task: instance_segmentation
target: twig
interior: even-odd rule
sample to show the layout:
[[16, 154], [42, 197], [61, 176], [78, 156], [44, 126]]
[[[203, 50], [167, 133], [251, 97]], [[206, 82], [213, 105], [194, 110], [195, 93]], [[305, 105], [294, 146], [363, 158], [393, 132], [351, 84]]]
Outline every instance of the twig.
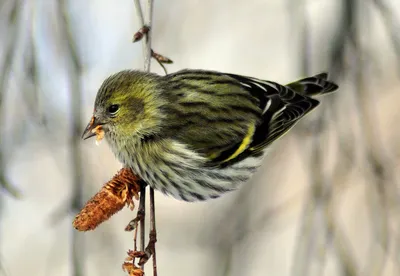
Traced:
[[153, 0], [147, 0], [147, 21], [145, 25], [148, 26], [149, 26], [150, 30], [147, 34], [146, 37], [146, 43], [144, 49], [144, 54], [145, 58], [144, 63], [144, 70], [150, 72], [151, 60], [152, 55], [151, 54], [151, 37], [152, 33], [151, 30], [152, 26], [153, 6]]
[[[356, 110], [358, 114], [360, 124], [360, 128], [363, 134], [362, 138], [365, 146], [365, 161], [367, 162], [364, 167], [368, 169], [367, 173], [371, 173], [370, 181], [372, 185], [368, 185], [367, 201], [367, 205], [370, 209], [370, 213], [372, 232], [377, 243], [371, 245], [369, 256], [369, 261], [365, 269], [365, 275], [381, 275], [384, 269], [390, 253], [390, 223], [388, 208], [388, 195], [391, 193], [398, 195], [398, 191], [394, 184], [394, 178], [391, 164], [395, 163], [386, 148], [379, 133], [381, 133], [378, 117], [376, 113], [376, 96], [367, 88], [364, 70], [362, 68], [366, 68], [366, 60], [364, 56], [365, 49], [353, 57], [355, 77], [355, 88], [357, 99]], [[359, 49], [362, 49], [361, 34], [364, 28], [369, 28], [365, 23], [371, 21], [367, 20], [361, 25], [357, 25], [356, 32], [356, 39]], [[376, 244], [381, 248], [386, 256], [376, 250]], [[364, 17], [371, 15], [367, 10], [363, 10]], [[394, 187], [393, 191], [388, 190], [391, 188]]]
[[[146, 186], [142, 184], [140, 192], [140, 197], [139, 210], [142, 210], [143, 217], [140, 221], [140, 250], [143, 252], [145, 248], [145, 244], [144, 246], [145, 240], [145, 202]], [[145, 26], [143, 14], [140, 2], [139, 0], [134, 0], [137, 15], [142, 31]], [[147, 41], [151, 41], [147, 37], [151, 27], [149, 24], [146, 33], [146, 42], [144, 42], [144, 56], [145, 54], [144, 63], [144, 69], [145, 71], [149, 71], [150, 67], [150, 63], [148, 66], [147, 64], [146, 53], [147, 45]], [[136, 239], [134, 236], [134, 248], [136, 245]], [[140, 266], [143, 271], [144, 268], [144, 264]], [[135, 259], [132, 259], [133, 264], [134, 266]]]
[[[146, 186], [141, 184], [139, 209], [142, 210], [142, 215], [143, 215], [140, 221], [140, 251], [144, 252], [145, 248], [145, 211], [146, 191]], [[142, 271], [144, 268], [144, 264], [142, 264], [141, 267]]]
[[[162, 68], [164, 71], [166, 75], [167, 73], [167, 71], [165, 66], [163, 65], [166, 64], [172, 64], [173, 62], [172, 60], [158, 53], [156, 53], [152, 48], [151, 51], [151, 57], [155, 59]], [[133, 41], [134, 43], [140, 41], [150, 30], [151, 29], [147, 26], [145, 26], [141, 28], [136, 32], [133, 37]]]
[[396, 16], [393, 11], [393, 8], [389, 6], [390, 5], [383, 0], [373, 0], [372, 2], [374, 3], [381, 14], [382, 19], [391, 40], [394, 50], [396, 54], [398, 70], [400, 71], [400, 37], [398, 31], [400, 26], [400, 22], [398, 21]]
[[[152, 26], [153, 4], [153, 0], [147, 0], [146, 5], [147, 17], [145, 22], [141, 6], [139, 0], [134, 0], [135, 5], [137, 14], [141, 28], [138, 33], [134, 35], [134, 41], [139, 41], [145, 34], [145, 40], [143, 44], [144, 62], [144, 71], [150, 72], [151, 59], [155, 52], [151, 48], [151, 30]], [[154, 194], [154, 190], [150, 187], [150, 206], [151, 224], [149, 246], [147, 247], [152, 247], [153, 265], [153, 275], [157, 276], [155, 248], [154, 243], [152, 245], [152, 241], [154, 241], [153, 236], [155, 237], [155, 213]], [[146, 185], [142, 185], [140, 195], [140, 207], [143, 211], [143, 218], [140, 222], [140, 249], [143, 253], [145, 250], [144, 246], [145, 238], [145, 205], [146, 189]], [[142, 271], [144, 267], [144, 263], [141, 258], [140, 264]], [[164, 66], [159, 62], [162, 67], [166, 71]]]
[[302, 12], [303, 18], [302, 22], [303, 26], [302, 31], [302, 63], [301, 61], [302, 69], [302, 73], [306, 75], [310, 74], [312, 54], [311, 51], [312, 51], [311, 46], [311, 36], [309, 22], [307, 12], [307, 1], [303, 0], [303, 2], [301, 6], [303, 8]]
[[[157, 238], [156, 226], [155, 207], [154, 189], [152, 188], [150, 188], [150, 230], [151, 240], [152, 238], [154, 243], [156, 242]], [[154, 245], [152, 254], [153, 268], [153, 276], [157, 276], [157, 266], [156, 257], [155, 244]]]
[[167, 57], [164, 56], [155, 52], [156, 51], [151, 50], [151, 55], [158, 63], [163, 69], [166, 75], [167, 75], [167, 71], [165, 66], [163, 65], [166, 64], [172, 64], [173, 62], [172, 60]]
[[[9, 30], [10, 36], [8, 40], [4, 43], [6, 48], [0, 68], [0, 113], [1, 118], [4, 118], [3, 111], [4, 113], [3, 104], [3, 99], [8, 86], [9, 77], [11, 73], [13, 65], [15, 54], [17, 47], [15, 46], [18, 40], [18, 20], [20, 16], [20, 5], [21, 5], [20, 1], [14, 1], [13, 5], [10, 10], [8, 20], [9, 26], [13, 26], [14, 30]], [[6, 191], [11, 195], [17, 198], [21, 195], [19, 192], [8, 180], [5, 174], [4, 153], [2, 147], [0, 150], [0, 187]], [[2, 135], [3, 127], [0, 130], [0, 138]], [[4, 143], [1, 144], [4, 146]]]
[[[302, 214], [302, 219], [295, 247], [293, 261], [291, 267], [291, 275], [310, 275], [311, 256], [315, 255], [316, 239], [313, 235], [316, 231], [316, 218], [317, 218], [315, 209], [318, 207], [318, 203], [321, 203], [321, 175], [315, 176], [311, 173], [312, 177], [309, 191], [305, 198]], [[306, 75], [309, 73], [311, 60], [310, 37], [310, 33], [306, 6], [307, 1], [303, 0], [298, 11], [300, 13], [301, 21], [303, 22], [302, 29], [302, 59], [301, 64], [302, 74]], [[312, 149], [313, 153], [310, 162], [312, 168], [321, 166], [320, 161], [319, 140], [315, 139], [314, 143], [318, 143]], [[313, 125], [314, 129], [319, 129], [319, 124], [322, 123], [321, 119]], [[318, 172], [320, 168], [317, 168], [313, 171]]]
[[144, 26], [145, 28], [145, 25], [149, 30], [150, 28], [150, 26], [146, 26], [144, 21], [144, 18], [140, 2], [140, 0], [134, 0], [134, 2], [136, 10], [137, 16], [139, 20], [139, 26], [140, 24], [142, 31]]
[[150, 31], [150, 27], [145, 25], [142, 27], [134, 34], [132, 42], [134, 43], [139, 41]]
[[[80, 138], [80, 133], [83, 128], [81, 117], [82, 108], [81, 105], [81, 81], [80, 79], [82, 67], [73, 36], [67, 12], [67, 3], [63, 0], [59, 2], [58, 9], [59, 15], [61, 19], [61, 27], [63, 35], [67, 43], [67, 47], [66, 51], [70, 61], [69, 64], [68, 72], [71, 85], [71, 104], [72, 126], [70, 137], [71, 158], [73, 181], [73, 191], [70, 206], [71, 210], [78, 209], [83, 205], [82, 196], [83, 179], [82, 178], [83, 173], [81, 161]], [[83, 249], [83, 242], [76, 231], [72, 229], [72, 256], [73, 276], [83, 275], [83, 268], [85, 256]]]
[[147, 20], [146, 24], [145, 21], [142, 10], [139, 0], [134, 0], [136, 10], [140, 25], [142, 28], [146, 26], [149, 29], [146, 33], [146, 38], [143, 44], [144, 62], [144, 71], [150, 72], [151, 60], [151, 32], [152, 22], [153, 4], [153, 0], [147, 0]]
[[[389, 220], [387, 212], [387, 190], [389, 186], [389, 178], [393, 179], [390, 175], [388, 168], [384, 165], [389, 158], [385, 154], [385, 150], [383, 144], [380, 139], [375, 133], [379, 133], [379, 124], [376, 119], [376, 115], [373, 114], [375, 109], [370, 107], [375, 103], [372, 95], [365, 86], [364, 74], [360, 66], [364, 66], [361, 54], [356, 57], [354, 68], [356, 76], [356, 91], [358, 102], [356, 109], [359, 119], [364, 141], [365, 149], [365, 159], [366, 163], [363, 167], [368, 169], [367, 173], [371, 173], [370, 181], [373, 184], [367, 194], [367, 205], [370, 209], [370, 215], [372, 222], [372, 228], [373, 234], [379, 246], [387, 253], [389, 249], [388, 236], [389, 238]], [[382, 256], [378, 257], [374, 243], [370, 250], [369, 262], [365, 271], [370, 273], [370, 275], [381, 275], [386, 261]]]
[[[149, 18], [149, 24], [145, 24], [141, 7], [139, 1], [135, 0], [135, 4], [139, 20], [142, 27], [135, 33], [132, 40], [134, 43], [140, 41], [144, 37], [146, 37], [144, 48], [144, 57], [145, 55], [144, 70], [146, 71], [150, 71], [151, 58], [154, 58], [162, 68], [166, 74], [168, 73], [164, 64], [170, 64], [174, 62], [172, 60], [160, 54], [155, 52], [151, 47], [151, 40], [150, 36], [151, 26], [151, 18]], [[149, 9], [149, 14], [152, 15], [152, 1], [148, 1]], [[150, 49], [151, 53], [149, 58], [148, 55], [147, 49]]]
[[133, 237], [134, 246], [133, 250], [136, 251], [137, 251], [137, 240], [138, 228], [137, 226], [134, 230], [134, 239]]

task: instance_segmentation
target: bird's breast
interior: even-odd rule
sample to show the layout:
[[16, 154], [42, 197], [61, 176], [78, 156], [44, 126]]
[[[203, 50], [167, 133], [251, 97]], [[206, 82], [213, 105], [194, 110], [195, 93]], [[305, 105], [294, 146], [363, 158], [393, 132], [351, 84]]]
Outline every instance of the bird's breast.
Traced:
[[256, 158], [250, 157], [240, 162], [224, 168], [207, 167], [205, 159], [195, 152], [191, 151], [186, 147], [179, 143], [169, 145], [165, 148], [159, 146], [155, 152], [145, 147], [125, 144], [124, 146], [115, 147], [113, 150], [118, 158], [125, 166], [130, 168], [142, 179], [153, 188], [157, 190], [181, 200], [192, 201], [206, 200], [212, 198], [216, 198], [229, 191], [234, 190], [242, 183], [248, 181], [261, 162], [261, 158]]

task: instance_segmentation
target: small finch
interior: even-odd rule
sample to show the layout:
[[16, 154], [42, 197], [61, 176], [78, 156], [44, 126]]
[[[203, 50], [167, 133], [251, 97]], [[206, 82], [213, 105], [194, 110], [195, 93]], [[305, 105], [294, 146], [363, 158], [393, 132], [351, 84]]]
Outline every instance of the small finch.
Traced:
[[323, 73], [285, 85], [269, 81], [227, 73], [199, 70], [184, 70], [164, 76], [138, 71], [125, 70], [115, 74], [106, 79], [101, 86], [96, 97], [93, 116], [82, 136], [85, 139], [99, 134], [98, 138], [105, 137], [115, 155], [124, 166], [131, 169], [152, 188], [179, 199], [187, 201], [196, 201], [219, 197], [224, 193], [237, 189], [241, 183], [247, 182], [262, 162], [268, 146], [286, 133], [305, 115], [315, 108], [319, 103], [314, 96], [331, 92], [337, 89], [337, 85], [327, 79], [328, 75]]

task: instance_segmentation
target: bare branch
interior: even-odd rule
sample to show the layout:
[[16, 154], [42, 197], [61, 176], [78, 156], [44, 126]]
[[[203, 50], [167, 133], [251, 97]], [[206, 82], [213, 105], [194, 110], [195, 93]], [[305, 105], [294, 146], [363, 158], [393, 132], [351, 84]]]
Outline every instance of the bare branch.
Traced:
[[[21, 4], [20, 1], [14, 1], [9, 13], [8, 26], [13, 29], [9, 31], [10, 35], [8, 40], [4, 43], [6, 48], [4, 57], [0, 66], [0, 113], [4, 113], [3, 103], [3, 99], [7, 89], [8, 89], [8, 83], [13, 64], [14, 59], [15, 55], [16, 44], [18, 39], [18, 31], [17, 33], [18, 25], [19, 14], [21, 10], [20, 7]], [[0, 188], [4, 189], [7, 193], [17, 198], [20, 196], [18, 189], [13, 186], [7, 178], [5, 172], [4, 152], [3, 149], [0, 149]], [[0, 140], [3, 135], [3, 127], [0, 130]]]
[[[70, 210], [75, 210], [80, 208], [83, 204], [83, 174], [80, 144], [80, 133], [83, 128], [81, 117], [82, 113], [81, 94], [81, 78], [82, 66], [77, 49], [75, 41], [72, 34], [72, 30], [69, 17], [67, 13], [67, 4], [65, 0], [63, 0], [58, 3], [58, 11], [61, 22], [61, 30], [63, 37], [67, 43], [66, 53], [69, 58], [68, 69], [69, 81], [71, 85], [70, 91], [71, 95], [71, 104], [72, 126], [69, 139], [71, 154], [71, 163], [73, 179], [72, 185], [73, 189], [72, 197], [70, 203]], [[73, 275], [76, 276], [83, 275], [85, 257], [83, 247], [83, 237], [78, 235], [77, 231], [72, 230], [72, 250], [71, 254]]]
[[153, 264], [153, 276], [157, 276], [157, 263], [156, 259], [155, 242], [157, 241], [156, 222], [155, 210], [155, 206], [154, 189], [150, 188], [150, 236], [150, 241], [153, 240], [152, 244], [153, 246], [152, 258]]
[[[140, 249], [145, 255], [141, 257], [139, 264], [143, 270], [145, 261], [147, 262], [150, 253], [153, 257], [153, 276], [157, 275], [156, 263], [155, 246], [155, 236], [156, 238], [155, 229], [155, 221], [154, 206], [155, 208], [154, 199], [154, 190], [150, 187], [151, 213], [151, 224], [149, 245], [145, 248], [144, 246], [145, 240], [145, 209], [146, 187], [145, 185], [142, 185], [140, 193], [140, 205], [139, 209], [143, 211], [143, 217], [140, 221]], [[139, 40], [145, 35], [145, 40], [143, 44], [144, 62], [144, 71], [150, 72], [151, 60], [154, 53], [151, 48], [151, 32], [152, 26], [153, 4], [153, 0], [147, 0], [146, 5], [146, 19], [144, 18], [141, 6], [139, 0], [134, 0], [135, 5], [138, 18], [141, 28], [138, 33], [134, 34], [134, 42]], [[136, 247], [136, 236], [134, 233], [134, 247]], [[161, 66], [165, 69], [166, 72], [165, 67]], [[133, 257], [133, 262], [135, 260]]]
[[136, 10], [140, 25], [142, 28], [146, 26], [149, 29], [146, 34], [146, 38], [143, 44], [144, 44], [143, 50], [144, 56], [144, 71], [150, 72], [151, 58], [151, 34], [152, 22], [153, 4], [153, 0], [147, 0], [146, 3], [147, 18], [145, 19], [143, 15], [142, 9], [139, 0], [134, 0]]

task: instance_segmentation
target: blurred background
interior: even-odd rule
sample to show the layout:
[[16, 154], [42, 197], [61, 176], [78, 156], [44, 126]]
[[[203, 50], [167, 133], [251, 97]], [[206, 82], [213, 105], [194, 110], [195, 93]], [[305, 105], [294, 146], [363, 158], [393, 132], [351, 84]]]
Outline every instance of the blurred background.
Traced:
[[[396, 0], [207, 0], [163, 1], [155, 0], [152, 45], [154, 50], [171, 58], [175, 63], [167, 67], [170, 73], [185, 68], [202, 68], [253, 76], [285, 83], [306, 75], [328, 71], [341, 88], [337, 93], [324, 97], [320, 106], [271, 148], [269, 155], [255, 177], [238, 191], [216, 200], [199, 203], [183, 203], [155, 192], [158, 235], [157, 251], [159, 275], [277, 275], [281, 276], [338, 275], [400, 275], [400, 211], [399, 207], [400, 131], [400, 2]], [[125, 208], [91, 233], [79, 233], [70, 225], [79, 209], [121, 166], [104, 142], [97, 148], [93, 140], [83, 141], [79, 137], [90, 118], [97, 89], [106, 77], [122, 69], [143, 69], [142, 43], [131, 44], [132, 35], [140, 28], [133, 0], [69, 0], [0, 0], [0, 275], [12, 276], [33, 275], [127, 275], [120, 269], [127, 250], [132, 248], [132, 234], [124, 231], [124, 227], [136, 214]], [[153, 60], [152, 71], [163, 75], [162, 69]]]

